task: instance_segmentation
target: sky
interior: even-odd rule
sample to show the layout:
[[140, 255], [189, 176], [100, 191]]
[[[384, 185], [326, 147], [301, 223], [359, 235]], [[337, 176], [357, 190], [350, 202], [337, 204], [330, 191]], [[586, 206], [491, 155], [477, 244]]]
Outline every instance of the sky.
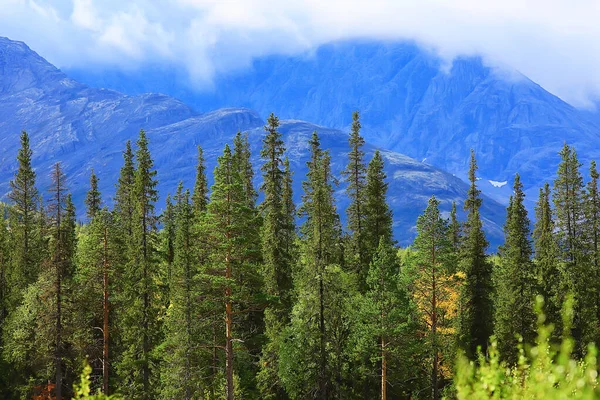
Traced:
[[198, 88], [208, 83], [217, 75], [248, 66], [254, 58], [272, 54], [295, 54], [308, 53], [324, 43], [340, 40], [364, 39], [383, 40], [410, 40], [439, 55], [449, 64], [457, 56], [480, 55], [488, 65], [508, 71], [518, 71], [573, 105], [590, 109], [600, 101], [600, 0], [594, 0], [244, 0], [0, 0], [0, 36], [23, 41], [56, 66], [75, 68], [101, 68], [106, 66], [133, 69], [146, 63], [163, 63], [184, 69]]

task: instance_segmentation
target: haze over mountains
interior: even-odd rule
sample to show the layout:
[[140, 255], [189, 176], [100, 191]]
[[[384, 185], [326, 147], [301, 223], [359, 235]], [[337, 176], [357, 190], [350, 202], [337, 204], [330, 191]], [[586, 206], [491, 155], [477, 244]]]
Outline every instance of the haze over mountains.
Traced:
[[445, 65], [438, 57], [410, 43], [357, 42], [353, 41], [322, 46], [313, 53], [299, 56], [273, 56], [257, 59], [249, 69], [217, 78], [212, 89], [195, 90], [174, 70], [168, 68], [130, 72], [116, 71], [69, 71], [73, 76], [92, 85], [117, 88], [127, 93], [159, 91], [178, 97], [195, 109], [205, 111], [216, 107], [241, 106], [252, 108], [263, 116], [272, 110], [283, 118], [298, 118], [347, 131], [353, 109], [361, 110], [365, 137], [372, 143], [404, 154], [450, 172], [464, 179], [468, 168], [468, 155], [471, 148], [475, 149], [480, 167], [481, 187], [485, 193], [506, 204], [511, 193], [511, 183], [515, 172], [520, 173], [530, 200], [537, 198], [537, 189], [554, 176], [559, 159], [557, 154], [564, 142], [574, 145], [586, 169], [589, 161], [600, 156], [600, 118], [597, 113], [574, 108], [516, 71], [498, 70], [485, 66], [481, 59], [476, 57], [456, 59], [452, 65]]
[[[122, 162], [122, 151], [128, 138], [134, 142], [141, 128], [147, 130], [158, 175], [161, 204], [167, 193], [173, 193], [180, 179], [190, 188], [194, 179], [196, 163], [196, 147], [199, 143], [204, 149], [209, 171], [213, 169], [225, 143], [230, 142], [238, 130], [248, 132], [255, 159], [256, 183], [260, 181], [258, 156], [262, 138], [266, 104], [258, 112], [245, 108], [224, 108], [201, 114], [197, 103], [191, 107], [172, 97], [159, 94], [128, 95], [112, 90], [89, 87], [70, 78], [22, 43], [0, 37], [0, 148], [2, 152], [0, 163], [0, 194], [5, 195], [9, 189], [8, 183], [15, 171], [19, 132], [24, 129], [30, 133], [40, 189], [44, 190], [48, 187], [50, 166], [57, 161], [62, 161], [80, 214], [83, 215], [83, 201], [91, 169], [95, 169], [100, 179], [100, 188], [107, 199], [114, 194], [114, 187]], [[425, 207], [429, 197], [434, 193], [441, 201], [443, 210], [448, 211], [453, 200], [462, 204], [468, 185], [451, 174], [388, 149], [383, 151], [390, 186], [389, 197], [395, 216], [395, 234], [400, 243], [407, 244], [413, 237], [415, 220]], [[321, 135], [323, 147], [331, 150], [334, 173], [338, 172], [345, 166], [348, 149], [346, 132], [296, 120], [282, 121], [281, 128], [295, 172], [295, 195], [299, 200], [308, 156], [308, 138], [314, 129]], [[495, 245], [501, 242], [504, 206], [486, 197], [482, 213], [491, 242]], [[340, 213], [343, 217], [345, 201], [342, 184], [338, 193]], [[368, 143], [365, 149], [369, 160], [376, 146]], [[348, 105], [346, 110], [350, 116], [354, 105]], [[290, 112], [282, 112], [282, 118], [290, 118]], [[215, 102], [215, 109], [226, 103]], [[276, 113], [283, 108], [273, 108]]]

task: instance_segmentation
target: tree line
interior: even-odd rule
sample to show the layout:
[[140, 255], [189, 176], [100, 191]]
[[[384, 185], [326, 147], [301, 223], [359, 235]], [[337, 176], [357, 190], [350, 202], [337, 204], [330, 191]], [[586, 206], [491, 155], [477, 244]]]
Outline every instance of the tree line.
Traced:
[[[37, 189], [29, 138], [23, 131], [17, 169], [0, 220], [0, 391], [4, 398], [70, 398], [85, 359], [91, 365], [89, 385], [105, 394], [117, 394], [129, 399], [384, 399], [454, 397], [457, 352], [474, 361], [489, 354], [488, 344], [493, 336], [502, 361], [513, 366], [535, 341], [538, 324], [533, 300], [540, 294], [545, 299], [543, 311], [554, 328], [548, 335], [552, 344], [572, 335], [576, 357], [586, 357], [587, 345], [600, 337], [600, 201], [596, 163], [590, 163], [589, 181], [585, 184], [575, 150], [565, 143], [553, 188], [548, 182], [539, 192], [533, 227], [525, 206], [525, 193], [517, 173], [504, 227], [505, 241], [496, 254], [490, 256], [480, 213], [482, 197], [477, 185], [475, 153], [471, 152], [468, 191], [463, 205], [467, 220], [459, 221], [455, 202], [448, 217], [440, 211], [440, 203], [433, 195], [416, 225], [417, 235], [411, 247], [399, 248], [392, 237], [393, 217], [386, 197], [388, 186], [383, 157], [378, 150], [367, 163], [359, 115], [355, 111], [349, 139], [348, 163], [341, 177], [333, 176], [330, 153], [322, 147], [316, 131], [309, 140], [310, 157], [299, 206], [293, 202], [292, 174], [277, 116], [269, 115], [260, 154], [262, 184], [256, 189], [248, 137], [239, 132], [219, 157], [210, 189], [202, 149], [198, 147], [196, 182], [191, 190], [179, 184], [159, 216], [154, 206], [158, 200], [156, 172], [143, 129], [134, 147], [127, 141], [112, 208], [107, 207], [98, 188], [99, 178], [92, 170], [85, 203], [87, 222], [79, 223], [60, 162], [52, 166], [52, 186], [45, 197]], [[334, 195], [340, 177], [350, 200], [343, 227]], [[573, 323], [565, 324], [560, 311], [568, 293], [573, 297]]]

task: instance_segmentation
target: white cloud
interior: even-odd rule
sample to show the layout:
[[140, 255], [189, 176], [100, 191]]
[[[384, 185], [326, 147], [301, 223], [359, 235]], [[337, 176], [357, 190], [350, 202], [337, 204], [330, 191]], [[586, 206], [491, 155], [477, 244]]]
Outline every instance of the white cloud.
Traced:
[[109, 63], [130, 67], [145, 61], [161, 60], [180, 64], [199, 82], [209, 82], [215, 73], [246, 66], [254, 58], [265, 54], [302, 52], [331, 41], [352, 38], [390, 39], [395, 40], [411, 39], [450, 60], [458, 55], [482, 55], [488, 64], [518, 70], [562, 98], [578, 106], [587, 106], [600, 95], [600, 3], [596, 0], [522, 0], [485, 1], [477, 0], [327, 0], [278, 1], [267, 0], [110, 0], [0, 0], [0, 34], [24, 41], [51, 61], [61, 66]]

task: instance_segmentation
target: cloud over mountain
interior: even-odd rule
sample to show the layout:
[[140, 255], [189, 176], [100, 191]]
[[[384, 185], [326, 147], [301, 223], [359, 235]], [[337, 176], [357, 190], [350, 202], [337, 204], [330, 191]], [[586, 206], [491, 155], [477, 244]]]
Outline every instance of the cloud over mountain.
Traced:
[[209, 84], [215, 75], [248, 65], [253, 58], [269, 54], [309, 52], [324, 43], [348, 38], [410, 39], [439, 54], [449, 62], [458, 55], [482, 55], [487, 64], [510, 70], [518, 70], [565, 100], [577, 106], [589, 106], [600, 94], [600, 20], [600, 4], [592, 0], [523, 1], [484, 2], [472, 0], [445, 1], [441, 0], [403, 1], [386, 0], [364, 1], [317, 1], [277, 2], [269, 0], [176, 0], [134, 0], [125, 2], [114, 0], [3, 0], [0, 9], [0, 35], [25, 41], [48, 56], [58, 66], [85, 66], [118, 65], [124, 68], [134, 68], [141, 63], [169, 63], [183, 68], [199, 87]]

